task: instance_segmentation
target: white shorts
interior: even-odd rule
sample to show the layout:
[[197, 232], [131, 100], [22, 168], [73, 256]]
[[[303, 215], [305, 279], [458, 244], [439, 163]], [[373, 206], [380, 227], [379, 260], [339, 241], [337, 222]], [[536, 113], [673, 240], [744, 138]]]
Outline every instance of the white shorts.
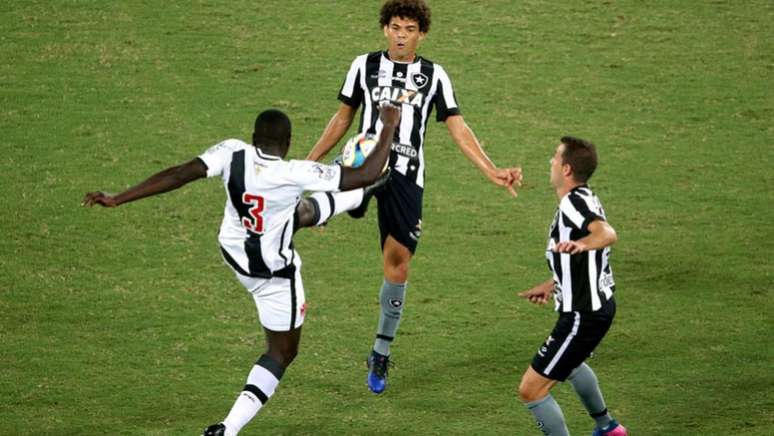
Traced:
[[303, 324], [306, 311], [305, 295], [299, 267], [297, 268], [294, 279], [275, 277], [269, 279], [255, 278], [242, 275], [235, 271], [237, 278], [252, 296], [255, 302], [260, 322], [263, 327], [272, 331], [288, 331], [299, 327]]

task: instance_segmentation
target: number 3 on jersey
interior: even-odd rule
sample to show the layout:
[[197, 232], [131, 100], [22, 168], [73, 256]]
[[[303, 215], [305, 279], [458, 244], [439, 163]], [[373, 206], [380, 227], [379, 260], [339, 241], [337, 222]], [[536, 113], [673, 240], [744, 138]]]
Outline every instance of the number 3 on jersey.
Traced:
[[264, 197], [245, 192], [242, 196], [242, 202], [247, 205], [253, 205], [248, 210], [248, 216], [242, 218], [242, 223], [245, 228], [250, 231], [261, 235], [264, 231], [264, 225], [262, 213], [263, 213], [265, 205], [265, 201]]

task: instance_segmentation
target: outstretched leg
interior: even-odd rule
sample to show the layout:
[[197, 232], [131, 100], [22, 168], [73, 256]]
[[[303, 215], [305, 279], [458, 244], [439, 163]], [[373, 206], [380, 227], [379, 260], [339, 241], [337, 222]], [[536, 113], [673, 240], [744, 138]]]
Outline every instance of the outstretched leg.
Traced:
[[295, 211], [294, 232], [301, 228], [324, 225], [330, 218], [341, 213], [357, 211], [352, 217], [358, 218], [363, 216], [368, 203], [373, 195], [383, 189], [390, 177], [388, 170], [372, 184], [366, 187], [348, 191], [334, 192], [318, 192], [299, 201]]

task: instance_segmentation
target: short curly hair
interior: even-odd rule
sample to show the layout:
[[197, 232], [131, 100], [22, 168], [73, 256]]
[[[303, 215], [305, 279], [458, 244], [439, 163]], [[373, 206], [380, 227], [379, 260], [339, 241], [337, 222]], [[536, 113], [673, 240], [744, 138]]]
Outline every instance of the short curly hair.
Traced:
[[429, 32], [431, 21], [431, 12], [429, 7], [424, 0], [388, 0], [383, 5], [380, 12], [380, 23], [382, 27], [387, 26], [393, 17], [399, 17], [405, 19], [412, 19], [418, 22], [420, 32], [425, 33]]

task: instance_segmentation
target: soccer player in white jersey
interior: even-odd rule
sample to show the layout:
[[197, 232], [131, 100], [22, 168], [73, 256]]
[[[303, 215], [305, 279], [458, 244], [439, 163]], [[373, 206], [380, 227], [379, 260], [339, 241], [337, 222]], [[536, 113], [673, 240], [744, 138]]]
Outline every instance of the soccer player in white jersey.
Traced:
[[[388, 156], [394, 130], [400, 119], [400, 108], [387, 104], [380, 108], [380, 120], [385, 125], [375, 148], [361, 167], [355, 169], [309, 161], [283, 160], [290, 146], [291, 124], [286, 115], [278, 110], [263, 111], [256, 119], [252, 146], [234, 138], [223, 141], [187, 163], [161, 171], [135, 186], [117, 195], [95, 192], [87, 193], [83, 201], [84, 206], [115, 207], [125, 203], [179, 188], [188, 183], [204, 177], [222, 177], [227, 196], [223, 220], [220, 228], [219, 241], [224, 260], [233, 270], [237, 278], [253, 297], [267, 340], [268, 348], [259, 358], [248, 375], [246, 384], [223, 422], [207, 427], [204, 436], [235, 436], [255, 415], [273, 394], [284, 372], [296, 356], [305, 314], [305, 296], [300, 273], [301, 261], [291, 242], [295, 229], [324, 223], [332, 216], [359, 206], [368, 193], [362, 188], [374, 182], [381, 173]], [[303, 191], [319, 191], [306, 199], [300, 199]]]
[[[521, 168], [497, 168], [486, 154], [461, 115], [448, 74], [440, 65], [417, 55], [417, 47], [429, 30], [431, 18], [430, 10], [424, 0], [389, 0], [383, 4], [380, 13], [380, 23], [388, 45], [387, 50], [363, 54], [353, 61], [339, 93], [341, 104], [307, 158], [314, 161], [322, 159], [346, 133], [360, 108], [359, 133], [377, 134], [383, 127], [374, 109], [382, 100], [402, 104], [402, 120], [396, 132], [390, 157], [391, 177], [384, 190], [376, 194], [383, 260], [384, 279], [380, 289], [380, 315], [373, 347], [367, 361], [369, 369], [367, 383], [370, 390], [377, 394], [384, 391], [390, 354], [390, 344], [394, 340], [402, 314], [411, 259], [415, 252], [421, 232], [422, 204], [425, 176], [424, 141], [427, 124], [435, 108], [437, 121], [445, 122], [451, 136], [465, 156], [473, 162], [489, 180], [516, 195], [514, 187], [521, 184]], [[363, 206], [349, 213], [355, 217], [362, 217], [368, 204], [364, 201]]]
[[561, 409], [550, 393], [550, 389], [559, 382], [569, 380], [590, 415], [597, 422], [593, 436], [626, 436], [628, 431], [610, 416], [594, 372], [585, 362], [603, 338], [612, 324], [616, 309], [614, 296], [615, 286], [609, 261], [610, 247], [618, 239], [615, 230], [609, 225], [600, 202], [586, 183], [596, 168], [598, 159], [595, 145], [580, 138], [567, 136], [562, 138], [551, 161], [550, 179], [559, 200], [559, 206], [549, 232], [546, 256], [552, 278], [519, 295], [536, 304], [545, 304], [553, 293], [559, 317], [551, 334], [535, 355], [530, 366], [523, 375], [519, 389], [520, 398], [533, 414], [539, 427], [545, 435], [564, 436], [569, 434]]

